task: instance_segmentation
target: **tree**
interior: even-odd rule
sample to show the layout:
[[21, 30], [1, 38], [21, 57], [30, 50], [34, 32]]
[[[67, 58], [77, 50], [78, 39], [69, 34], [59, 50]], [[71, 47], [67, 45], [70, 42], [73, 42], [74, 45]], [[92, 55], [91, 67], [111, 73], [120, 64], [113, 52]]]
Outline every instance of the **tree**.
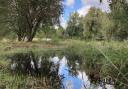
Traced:
[[8, 6], [8, 1], [6, 0], [0, 0], [0, 37], [2, 38], [10, 34], [10, 32], [8, 26], [8, 25], [7, 21], [8, 23], [7, 19], [8, 21], [7, 15], [8, 11], [7, 4]]
[[[127, 26], [128, 22], [128, 15], [127, 17], [128, 13], [128, 1], [126, 0], [108, 0], [109, 5], [111, 10], [110, 17], [110, 18], [113, 22], [113, 28], [112, 26], [111, 31], [109, 28], [110, 32], [113, 34], [111, 34], [112, 38], [119, 40], [124, 40], [128, 38], [128, 24]], [[104, 0], [100, 0], [101, 4], [103, 1]]]
[[111, 0], [110, 4], [111, 12], [111, 18], [113, 21], [115, 26], [113, 27], [115, 27], [114, 30], [114, 35], [113, 33], [114, 38], [119, 40], [123, 40], [128, 38], [128, 2], [125, 0]]
[[66, 33], [71, 37], [76, 37], [74, 36], [78, 37], [82, 37], [83, 35], [83, 30], [82, 17], [81, 18], [77, 12], [76, 12], [72, 14], [71, 14], [70, 18], [68, 22], [68, 25], [66, 29]]
[[98, 35], [99, 37], [102, 36], [101, 30], [102, 28], [101, 17], [102, 19], [103, 12], [99, 9], [93, 7], [91, 8], [90, 9], [88, 13], [84, 18], [83, 24], [84, 30], [84, 37], [87, 39], [93, 39], [97, 37]]
[[56, 36], [59, 38], [63, 38], [65, 34], [64, 33], [65, 30], [64, 29], [62, 26], [59, 26], [57, 30], [56, 28]]
[[110, 13], [106, 13], [104, 12], [101, 16], [99, 22], [100, 20], [101, 26], [101, 28], [100, 33], [101, 31], [103, 38], [104, 36], [104, 39], [108, 40], [108, 41], [112, 39], [113, 32], [114, 24], [113, 20], [111, 20], [110, 15]]
[[60, 13], [61, 15], [63, 11], [62, 0], [51, 0], [53, 1], [49, 0], [10, 0], [9, 5], [9, 9], [10, 11], [9, 16], [11, 20], [10, 24], [12, 28], [11, 29], [17, 34], [19, 42], [20, 41], [27, 39], [27, 41], [32, 41], [32, 40], [36, 34], [37, 31], [41, 24], [42, 24], [43, 27], [46, 24], [50, 24], [50, 26], [52, 26], [56, 24], [59, 24], [59, 19]]

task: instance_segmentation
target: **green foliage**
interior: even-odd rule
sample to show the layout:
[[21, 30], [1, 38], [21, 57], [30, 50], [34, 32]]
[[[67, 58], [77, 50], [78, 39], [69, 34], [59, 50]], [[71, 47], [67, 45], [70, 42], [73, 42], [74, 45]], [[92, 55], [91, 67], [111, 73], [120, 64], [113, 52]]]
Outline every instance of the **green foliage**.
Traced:
[[[33, 84], [34, 81], [37, 85], [38, 81], [35, 80], [39, 80], [42, 78], [34, 78], [34, 76], [31, 80], [30, 76], [18, 76], [14, 76], [10, 75], [8, 70], [3, 69], [3, 67], [7, 69], [8, 61], [9, 60], [5, 60], [7, 56], [10, 56], [16, 53], [26, 53], [29, 51], [33, 51], [35, 55], [41, 55], [46, 56], [48, 57], [52, 55], [52, 53], [58, 53], [62, 55], [63, 57], [64, 55], [68, 58], [69, 64], [75, 69], [73, 69], [75, 74], [76, 73], [75, 70], [80, 68], [81, 70], [86, 72], [89, 76], [89, 77], [93, 82], [97, 82], [98, 80], [96, 79], [100, 77], [101, 79], [108, 76], [111, 76], [114, 81], [115, 79], [115, 85], [116, 89], [127, 89], [127, 81], [128, 75], [127, 77], [128, 65], [127, 67], [128, 63], [128, 47], [126, 46], [128, 43], [128, 42], [118, 42], [114, 41], [108, 42], [103, 41], [99, 42], [95, 41], [88, 42], [77, 40], [67, 40], [63, 41], [59, 40], [59, 41], [63, 47], [62, 49], [59, 45], [55, 46], [51, 45], [48, 43], [47, 44], [43, 42], [27, 43], [2, 43], [1, 41], [0, 48], [1, 52], [0, 57], [0, 78], [2, 78], [2, 83], [0, 80], [0, 86], [5, 85], [9, 87], [15, 87], [17, 88], [17, 86], [15, 86], [15, 84], [20, 85], [24, 85], [23, 88], [27, 85], [33, 86], [30, 84], [30, 80]], [[80, 64], [80, 66], [76, 66], [75, 62], [81, 63]], [[97, 75], [93, 77], [91, 77], [91, 76], [93, 75]], [[24, 81], [27, 81], [27, 83], [25, 82], [24, 84]], [[48, 49], [47, 46], [49, 46], [49, 47]], [[51, 46], [53, 47], [50, 48], [50, 46]], [[1, 65], [2, 66], [2, 70], [1, 67]], [[22, 77], [22, 81], [21, 78], [21, 77]], [[31, 44], [31, 48], [30, 46]]]
[[59, 38], [64, 38], [65, 34], [65, 32], [63, 28], [64, 27], [59, 26], [59, 27], [60, 28], [56, 29], [56, 36]]
[[112, 39], [113, 31], [114, 23], [111, 19], [109, 15], [110, 14], [104, 13], [101, 17], [100, 21], [101, 19], [101, 32], [105, 39], [107, 40], [111, 40]]
[[102, 18], [104, 14], [100, 9], [92, 8], [91, 7], [88, 13], [84, 18], [83, 25], [84, 23], [84, 37], [87, 39], [95, 39], [97, 37], [102, 37], [102, 32], [101, 34], [102, 28], [102, 24], [101, 20], [102, 22]]
[[127, 26], [128, 22], [128, 15], [127, 17], [128, 13], [128, 4], [127, 0], [117, 0], [119, 1], [115, 0], [112, 0], [111, 4], [110, 2], [111, 14], [111, 19], [112, 19], [114, 23], [113, 34], [115, 38], [115, 39], [119, 40], [123, 40], [128, 38], [128, 24]]
[[12, 28], [11, 29], [17, 34], [18, 38], [19, 41], [27, 39], [25, 40], [29, 41], [33, 41], [32, 40], [35, 36], [41, 25], [43, 26], [48, 25], [52, 26], [56, 24], [59, 24], [59, 17], [61, 13], [62, 15], [63, 9], [62, 1], [64, 0], [51, 0], [53, 1], [47, 0], [39, 0], [35, 1], [31, 0], [10, 0], [9, 6], [9, 10], [10, 10], [9, 16], [11, 20], [10, 25], [11, 23]]
[[128, 58], [127, 54], [128, 52], [128, 48], [123, 46], [124, 45], [128, 43], [121, 44], [117, 42], [98, 42], [87, 42], [73, 41], [72, 44], [64, 51], [67, 53], [70, 64], [71, 65], [72, 65], [74, 69], [75, 67], [76, 66], [74, 62], [76, 62], [76, 61], [80, 63], [80, 68], [88, 74], [92, 82], [96, 82], [97, 83], [99, 78], [101, 79], [105, 77], [110, 76], [112, 77], [113, 81], [115, 81], [115, 88], [118, 89], [127, 89], [128, 87], [127, 85], [128, 81], [128, 73], [127, 75], [128, 67]]
[[9, 21], [8, 16], [8, 0], [0, 0], [0, 39], [5, 38], [3, 37], [8, 37], [12, 36], [10, 29], [9, 31], [8, 19]]
[[[128, 19], [128, 4], [126, 0], [122, 1], [123, 0], [115, 1], [117, 0], [108, 1], [108, 2], [110, 6], [111, 12], [102, 12], [100, 9], [92, 7], [89, 11], [87, 15], [84, 17], [82, 17], [80, 18], [78, 13], [76, 13], [72, 14], [68, 23], [68, 26], [66, 31], [68, 34], [68, 35], [72, 37], [73, 36], [84, 37], [86, 39], [92, 39], [101, 40], [105, 39], [109, 41], [110, 40], [126, 40], [128, 37]], [[77, 22], [81, 23], [77, 26]], [[99, 1], [102, 3], [102, 0]], [[84, 28], [84, 32], [83, 30]]]
[[68, 22], [68, 25], [66, 29], [66, 33], [69, 37], [73, 38], [71, 37], [82, 37], [83, 35], [83, 30], [82, 17], [81, 18], [77, 12], [76, 12], [72, 14], [71, 14], [70, 18]]
[[49, 24], [47, 24], [45, 25], [40, 28], [43, 32], [44, 33], [46, 38], [52, 38], [52, 37], [56, 32], [54, 28], [52, 28], [54, 27]]
[[8, 6], [8, 1], [6, 0], [1, 0], [0, 3], [0, 23], [5, 22], [7, 19], [8, 8], [7, 4]]
[[99, 9], [93, 7], [91, 8], [90, 9], [87, 15], [83, 17], [80, 17], [78, 13], [73, 13], [70, 18], [68, 24], [66, 31], [67, 34], [71, 37], [79, 37], [87, 39], [111, 39], [112, 29], [113, 25], [113, 21], [109, 18], [109, 13], [103, 12]]

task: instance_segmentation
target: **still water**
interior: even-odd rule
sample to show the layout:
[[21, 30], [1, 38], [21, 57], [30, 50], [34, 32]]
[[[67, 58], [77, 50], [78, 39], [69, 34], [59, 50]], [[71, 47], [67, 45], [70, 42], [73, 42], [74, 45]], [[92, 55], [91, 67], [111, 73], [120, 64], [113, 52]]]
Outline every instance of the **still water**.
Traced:
[[[114, 89], [114, 86], [103, 82], [102, 81], [97, 84], [92, 84], [88, 76], [84, 70], [83, 72], [80, 68], [81, 64], [79, 62], [75, 61], [72, 64], [76, 66], [71, 66], [73, 65], [69, 64], [69, 60], [64, 56], [61, 58], [60, 58], [57, 56], [53, 56], [47, 59], [46, 57], [41, 57], [43, 56], [37, 57], [35, 57], [33, 53], [29, 53], [31, 54], [17, 54], [12, 57], [11, 69], [15, 71], [20, 69], [20, 73], [31, 73], [32, 75], [35, 74], [44, 74], [44, 76], [49, 76], [49, 72], [50, 74], [50, 75], [53, 80], [52, 84], [56, 83], [53, 81], [57, 79], [58, 79], [62, 80], [61, 81], [59, 85], [59, 86], [63, 86], [62, 89]], [[73, 69], [75, 69], [75, 72], [73, 72]], [[46, 78], [50, 79], [49, 77]]]
[[[68, 62], [66, 57], [65, 56], [61, 59], [59, 59], [59, 56], [58, 58], [57, 56], [49, 59], [53, 62], [54, 62], [55, 65], [59, 64], [59, 70], [58, 75], [62, 76], [64, 77], [62, 81], [64, 88], [65, 89], [114, 89], [113, 85], [105, 84], [104, 86], [101, 84], [96, 85], [91, 83], [88, 77], [85, 72], [86, 71], [77, 70], [77, 74], [78, 75], [74, 76], [70, 73], [70, 67], [69, 67], [67, 62]], [[80, 64], [78, 63], [76, 63], [76, 66], [80, 66]]]

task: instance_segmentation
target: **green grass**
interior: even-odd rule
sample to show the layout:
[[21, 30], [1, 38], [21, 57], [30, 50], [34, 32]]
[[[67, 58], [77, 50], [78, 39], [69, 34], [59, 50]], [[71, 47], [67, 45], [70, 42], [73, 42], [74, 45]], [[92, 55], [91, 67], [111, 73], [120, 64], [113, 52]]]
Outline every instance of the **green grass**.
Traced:
[[[43, 53], [49, 53], [55, 52], [59, 55], [64, 55], [64, 54], [68, 55], [68, 59], [71, 65], [75, 66], [74, 63], [75, 61], [79, 61], [81, 64], [80, 68], [85, 71], [89, 75], [95, 74], [94, 79], [95, 77], [94, 81], [96, 80], [97, 76], [103, 78], [109, 76], [111, 76], [115, 82], [116, 83], [115, 87], [117, 88], [115, 89], [127, 89], [128, 87], [128, 46], [128, 42], [119, 42], [113, 41], [109, 42], [103, 41], [85, 41], [68, 39], [66, 40], [61, 41], [61, 40], [57, 41], [57, 45], [56, 42], [34, 42], [30, 43], [20, 42], [5, 42], [7, 43], [1, 42], [0, 45], [0, 51], [1, 49], [0, 58], [0, 66], [2, 66], [2, 68], [0, 68], [0, 78], [2, 78], [2, 80], [0, 80], [0, 84], [5, 84], [4, 82], [8, 82], [10, 83], [6, 84], [8, 87], [14, 87], [11, 89], [18, 89], [15, 84], [23, 85], [24, 81], [34, 81], [28, 78], [24, 78], [23, 80], [19, 78], [16, 83], [12, 86], [11, 83], [15, 80], [15, 76], [12, 76], [6, 68], [9, 62], [10, 61], [6, 60], [8, 55], [9, 56], [16, 53], [32, 51], [38, 55], [43, 55]], [[24, 89], [23, 86], [22, 88], [18, 88], [20, 89]], [[7, 88], [5, 89], [9, 89], [11, 88]]]
[[[74, 60], [78, 59], [77, 56], [79, 56], [81, 60], [81, 66], [83, 70], [85, 70], [88, 75], [92, 75], [93, 74], [95, 75], [94, 78], [97, 78], [98, 76], [102, 78], [106, 77], [111, 76], [113, 80], [114, 80], [116, 85], [114, 86], [118, 89], [127, 89], [128, 87], [128, 49], [127, 42], [113, 42], [115, 41], [110, 42], [106, 42], [102, 41], [103, 42], [91, 41], [93, 42], [75, 41], [76, 40], [72, 41], [69, 48], [67, 49], [70, 56], [70, 60], [76, 61]], [[76, 58], [74, 58], [74, 55], [76, 55]]]
[[13, 75], [15, 74], [9, 72], [8, 70], [4, 69], [5, 70], [0, 70], [0, 79], [1, 77], [0, 84], [0, 89], [32, 89], [30, 88], [35, 89], [49, 89], [49, 86], [44, 82], [44, 78], [40, 77], [41, 78], [36, 77], [32, 77], [28, 75], [24, 76], [26, 75], [15, 75], [17, 74]]
[[44, 78], [33, 77], [29, 76], [17, 75], [14, 74], [9, 71], [8, 66], [10, 62], [8, 58], [9, 57], [15, 54], [16, 53], [26, 53], [30, 51], [32, 51], [37, 55], [48, 55], [48, 56], [54, 52], [58, 50], [61, 50], [63, 47], [63, 45], [60, 45], [58, 42], [56, 45], [56, 43], [52, 41], [53, 42], [47, 42], [43, 41], [41, 42], [34, 42], [30, 43], [22, 42], [1, 42], [0, 45], [0, 51], [1, 49], [0, 56], [0, 89], [31, 89], [29, 88], [36, 89], [49, 89], [50, 86], [46, 85], [44, 82]]

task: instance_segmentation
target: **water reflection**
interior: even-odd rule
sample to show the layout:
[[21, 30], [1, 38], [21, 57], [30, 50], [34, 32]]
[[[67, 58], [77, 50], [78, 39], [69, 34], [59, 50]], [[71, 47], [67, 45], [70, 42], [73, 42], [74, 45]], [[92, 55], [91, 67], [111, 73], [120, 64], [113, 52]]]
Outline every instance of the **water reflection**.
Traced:
[[[12, 57], [11, 59], [12, 61], [10, 67], [11, 65], [11, 70], [17, 73], [30, 74], [35, 76], [36, 75], [45, 77], [46, 81], [51, 87], [50, 89], [114, 89], [113, 85], [103, 84], [103, 82], [102, 82], [96, 85], [96, 84], [91, 83], [89, 78], [86, 73], [86, 72], [81, 70], [80, 67], [81, 66], [79, 62], [78, 61], [74, 61], [73, 65], [71, 65], [66, 57], [67, 56], [63, 56], [61, 60], [58, 56], [49, 57], [43, 56], [36, 56], [32, 53], [28, 53], [24, 54], [20, 53], [22, 54], [17, 54]], [[57, 84], [59, 85], [56, 85]]]
[[[113, 85], [105, 84], [104, 86], [99, 84], [99, 85], [92, 84], [89, 79], [85, 72], [80, 70], [76, 70], [77, 72], [77, 76], [73, 76], [72, 73], [71, 69], [68, 65], [67, 58], [64, 56], [61, 60], [57, 57], [53, 57], [52, 60], [55, 64], [59, 63], [59, 70], [58, 74], [63, 76], [64, 78], [62, 82], [63, 82], [64, 88], [65, 89], [114, 89]], [[76, 66], [80, 67], [78, 66], [80, 66], [78, 62], [75, 62]]]
[[78, 70], [78, 75], [76, 76], [72, 76], [72, 74], [71, 74], [69, 66], [68, 66], [66, 57], [65, 56], [60, 60], [59, 64], [60, 63], [59, 71], [59, 75], [64, 75], [63, 84], [65, 87], [65, 89], [83, 89], [81, 88], [86, 86], [85, 85], [84, 86], [86, 80], [86, 84], [87, 86], [86, 87], [87, 89], [88, 85], [87, 83], [90, 83], [88, 80], [87, 76], [83, 76], [83, 73], [79, 71]]

